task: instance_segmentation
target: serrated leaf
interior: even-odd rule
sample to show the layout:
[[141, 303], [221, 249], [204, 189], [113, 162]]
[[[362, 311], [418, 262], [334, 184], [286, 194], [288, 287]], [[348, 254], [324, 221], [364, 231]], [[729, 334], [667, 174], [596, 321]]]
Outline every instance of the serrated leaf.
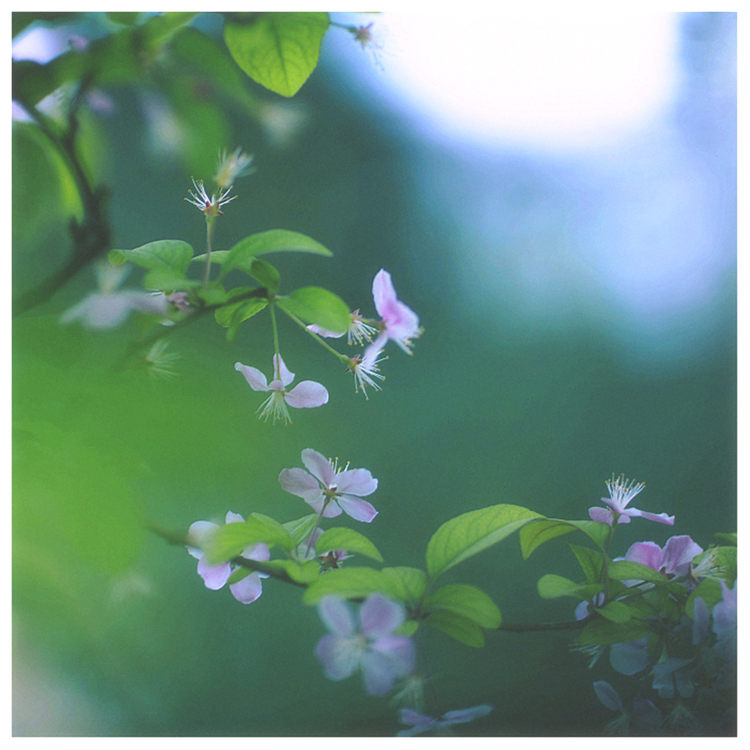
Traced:
[[567, 596], [583, 599], [589, 599], [604, 589], [601, 584], [578, 584], [564, 577], [553, 574], [547, 574], [541, 577], [537, 584], [538, 594], [545, 599], [549, 599]]
[[320, 243], [303, 234], [287, 230], [276, 229], [262, 232], [247, 236], [238, 242], [228, 251], [215, 251], [212, 255], [212, 262], [216, 256], [216, 262], [222, 264], [222, 277], [232, 270], [237, 268], [252, 274], [252, 260], [261, 255], [273, 252], [299, 252], [316, 254], [330, 257], [332, 253]]
[[424, 600], [424, 610], [443, 610], [450, 611], [472, 620], [483, 628], [496, 628], [500, 626], [502, 620], [500, 611], [490, 597], [480, 589], [474, 586], [465, 584], [450, 584], [440, 588]]
[[428, 574], [433, 578], [462, 561], [480, 552], [505, 538], [535, 518], [542, 517], [538, 513], [519, 506], [505, 504], [501, 504], [463, 514], [446, 522], [437, 530], [428, 543], [426, 557]]
[[615, 580], [640, 580], [655, 583], [666, 583], [668, 580], [665, 575], [645, 565], [633, 561], [622, 560], [610, 562], [608, 566], [608, 577]]
[[483, 632], [480, 626], [473, 620], [451, 611], [442, 610], [431, 613], [426, 619], [426, 622], [462, 643], [472, 647], [480, 647], [484, 646], [485, 640]]
[[559, 519], [550, 519], [542, 517], [522, 529], [519, 535], [523, 558], [527, 559], [540, 545], [557, 537], [579, 530], [587, 534], [599, 548], [603, 550], [609, 530], [607, 524], [591, 521], [571, 521]]
[[257, 83], [285, 97], [292, 97], [305, 82], [317, 65], [322, 40], [329, 26], [329, 14], [320, 12], [280, 12], [248, 14], [248, 17], [226, 22], [224, 26], [224, 40], [232, 56], [242, 70]]
[[351, 553], [363, 555], [372, 559], [383, 562], [382, 556], [373, 543], [363, 535], [351, 529], [340, 527], [326, 530], [317, 541], [315, 549], [319, 555], [331, 550], [344, 550]]
[[277, 303], [279, 307], [299, 318], [306, 324], [316, 324], [330, 331], [341, 334], [347, 330], [351, 321], [349, 308], [337, 295], [321, 287], [309, 286], [294, 291], [289, 295], [278, 299]]

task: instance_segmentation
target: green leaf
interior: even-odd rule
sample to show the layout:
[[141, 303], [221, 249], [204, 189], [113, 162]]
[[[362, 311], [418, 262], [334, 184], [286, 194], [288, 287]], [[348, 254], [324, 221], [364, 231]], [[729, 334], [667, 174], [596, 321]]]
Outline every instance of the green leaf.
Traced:
[[423, 596], [427, 586], [427, 575], [423, 570], [410, 567], [399, 566], [382, 568], [381, 573], [387, 584], [387, 588], [393, 598], [408, 604], [417, 604]]
[[322, 12], [281, 12], [250, 14], [224, 23], [224, 40], [232, 56], [242, 70], [257, 83], [285, 97], [292, 97], [305, 82], [317, 65], [322, 40], [329, 26], [329, 14]]
[[595, 618], [584, 627], [578, 638], [579, 645], [610, 645], [638, 640], [650, 634], [650, 629], [633, 618], [626, 623], [618, 623], [602, 618]]
[[608, 569], [608, 577], [615, 580], [640, 580], [649, 582], [662, 584], [668, 581], [667, 577], [663, 574], [643, 564], [632, 561], [624, 560], [609, 562]]
[[277, 570], [285, 572], [292, 580], [302, 584], [309, 585], [320, 577], [321, 573], [319, 564], [315, 561], [300, 562], [292, 560], [274, 560], [266, 563], [266, 567], [270, 570]]
[[299, 318], [307, 324], [316, 324], [336, 333], [342, 333], [346, 331], [351, 320], [349, 308], [338, 296], [327, 290], [320, 287], [309, 286], [297, 290], [286, 296], [277, 300], [279, 307]]
[[268, 298], [256, 297], [225, 305], [215, 310], [214, 315], [216, 322], [222, 326], [228, 328], [236, 328], [240, 323], [256, 314], [266, 307], [268, 303]]
[[484, 646], [485, 640], [483, 632], [480, 626], [473, 620], [451, 611], [443, 610], [431, 613], [426, 619], [426, 622], [462, 643], [472, 647], [480, 647]]
[[299, 546], [302, 542], [306, 541], [316, 526], [318, 519], [318, 514], [314, 513], [292, 521], [283, 524], [283, 526], [292, 537], [295, 546]]
[[286, 529], [273, 519], [260, 514], [251, 514], [247, 521], [240, 523], [229, 523], [218, 528], [207, 538], [203, 549], [208, 563], [215, 564], [228, 561], [241, 554], [245, 547], [263, 542], [270, 546], [277, 545], [288, 551], [294, 548], [294, 542]]
[[596, 612], [612, 622], [619, 623], [624, 623], [629, 621], [631, 617], [631, 612], [627, 605], [618, 601], [610, 601], [602, 607], [594, 609]]
[[332, 253], [321, 244], [306, 235], [296, 232], [278, 229], [265, 231], [248, 236], [238, 242], [228, 251], [213, 251], [211, 258], [222, 265], [222, 277], [235, 268], [242, 270], [252, 275], [252, 261], [259, 255], [274, 252], [300, 252], [316, 254], [330, 257]]
[[535, 518], [541, 518], [540, 514], [520, 506], [501, 504], [469, 512], [447, 521], [437, 530], [428, 543], [426, 557], [428, 574], [434, 578], [460, 562], [480, 552], [505, 538]]
[[265, 260], [254, 258], [251, 264], [250, 275], [260, 283], [264, 287], [275, 294], [278, 291], [280, 283], [280, 275], [277, 269]]
[[303, 603], [315, 606], [325, 596], [331, 595], [346, 599], [353, 598], [364, 598], [375, 592], [381, 592], [388, 596], [387, 583], [381, 572], [372, 568], [362, 567], [351, 568], [333, 569], [320, 576], [316, 581], [309, 586], [303, 595]]
[[691, 592], [686, 604], [686, 612], [690, 617], [694, 617], [694, 607], [695, 599], [702, 598], [710, 611], [718, 603], [723, 600], [723, 594], [721, 586], [718, 581], [711, 579], [705, 579]]
[[588, 582], [593, 583], [601, 580], [602, 558], [602, 553], [590, 548], [568, 543], [569, 548], [571, 549], [579, 562]]
[[383, 563], [383, 558], [373, 543], [363, 535], [353, 530], [341, 527], [342, 528], [331, 528], [324, 532], [318, 540], [315, 547], [317, 554], [322, 554], [328, 551], [342, 549], [348, 552], [363, 555]]
[[552, 574], [546, 574], [538, 581], [537, 586], [538, 592], [541, 597], [545, 599], [549, 599], [567, 596], [583, 599], [589, 599], [604, 589], [601, 584], [578, 584], [568, 579], [558, 575]]
[[737, 533], [726, 533], [716, 532], [713, 536], [719, 541], [731, 546], [737, 546]]
[[578, 530], [582, 531], [588, 535], [600, 549], [603, 549], [610, 529], [607, 524], [591, 521], [570, 521], [558, 519], [549, 519], [542, 517], [522, 529], [519, 535], [523, 558], [527, 559], [538, 546], [557, 537]]
[[424, 605], [426, 610], [446, 610], [470, 619], [483, 628], [498, 628], [502, 620], [500, 611], [490, 597], [480, 589], [474, 586], [465, 584], [452, 584], [441, 587], [426, 599]]
[[167, 271], [181, 277], [185, 275], [193, 256], [193, 249], [188, 243], [181, 240], [162, 240], [149, 243], [131, 250], [110, 250], [110, 257], [118, 258], [120, 256], [133, 263], [150, 271]]

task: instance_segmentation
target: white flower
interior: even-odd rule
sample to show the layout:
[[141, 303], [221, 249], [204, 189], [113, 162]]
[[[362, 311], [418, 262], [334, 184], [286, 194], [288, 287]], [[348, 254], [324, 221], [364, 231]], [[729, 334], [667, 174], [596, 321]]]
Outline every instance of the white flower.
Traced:
[[328, 402], [328, 393], [324, 386], [314, 381], [303, 381], [290, 390], [286, 390], [294, 378], [294, 374], [287, 369], [280, 355], [274, 355], [274, 379], [268, 384], [265, 375], [255, 368], [236, 362], [235, 369], [243, 374], [251, 388], [256, 391], [270, 392], [270, 396], [261, 405], [258, 410], [260, 419], [267, 420], [270, 415], [274, 423], [280, 418], [287, 424], [291, 422], [287, 406], [295, 408], [315, 408]]
[[154, 296], [146, 292], [135, 290], [116, 291], [130, 269], [125, 266], [115, 266], [107, 261], [94, 266], [100, 291], [87, 296], [82, 302], [67, 310], [61, 317], [60, 322], [64, 324], [78, 321], [85, 327], [92, 329], [105, 329], [114, 328], [122, 324], [132, 312], [139, 312], [163, 315], [168, 314], [169, 306], [166, 298]]

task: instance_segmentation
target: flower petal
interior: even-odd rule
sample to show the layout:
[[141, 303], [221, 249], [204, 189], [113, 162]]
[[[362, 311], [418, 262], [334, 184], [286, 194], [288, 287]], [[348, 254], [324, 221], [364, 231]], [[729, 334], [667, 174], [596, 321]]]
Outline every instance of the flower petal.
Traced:
[[440, 717], [439, 723], [443, 726], [449, 726], [453, 724], [466, 723], [482, 717], [490, 713], [494, 709], [488, 705], [479, 705], [468, 709], [448, 711]]
[[376, 593], [368, 597], [359, 610], [359, 615], [362, 633], [371, 639], [382, 638], [390, 634], [404, 623], [405, 615], [403, 608], [397, 603], [380, 594]]
[[612, 526], [613, 520], [613, 515], [611, 510], [597, 506], [589, 508], [589, 515], [592, 520], [605, 523]]
[[610, 651], [610, 664], [619, 673], [625, 675], [633, 675], [641, 671], [646, 667], [648, 662], [647, 645], [647, 638], [642, 638], [636, 641], [621, 643], [617, 643], [611, 646]]
[[601, 680], [593, 683], [594, 690], [601, 703], [607, 708], [614, 711], [622, 711], [623, 707], [621, 699], [619, 695], [613, 687], [607, 681]]
[[332, 680], [342, 680], [352, 675], [359, 665], [360, 657], [360, 652], [357, 648], [353, 648], [352, 639], [339, 637], [332, 634], [328, 634], [319, 640], [314, 653], [323, 666], [326, 676]]
[[254, 391], [268, 391], [269, 389], [265, 375], [255, 368], [243, 365], [238, 362], [235, 365], [235, 369], [243, 374], [248, 383]]
[[306, 380], [301, 382], [285, 395], [286, 404], [294, 408], [314, 408], [328, 403], [329, 395], [327, 389], [321, 384], [310, 380]]
[[326, 596], [320, 602], [317, 607], [319, 616], [328, 629], [334, 634], [338, 636], [350, 636], [354, 631], [355, 627], [354, 618], [348, 605], [339, 598], [331, 596]]
[[259, 598], [262, 593], [261, 575], [257, 572], [253, 572], [239, 581], [230, 585], [230, 591], [236, 600], [244, 604], [248, 604], [253, 602]]
[[336, 475], [332, 465], [322, 454], [312, 449], [307, 448], [302, 451], [301, 458], [303, 463], [311, 474], [325, 486], [325, 488], [329, 488], [336, 483]]
[[662, 549], [655, 542], [639, 542], [633, 544], [626, 553], [625, 560], [632, 561], [645, 565], [659, 572], [663, 565], [663, 556]]
[[[668, 525], [674, 525], [675, 516], [668, 516], [666, 513], [656, 514], [639, 510], [635, 508], [627, 508], [622, 511], [622, 518], [628, 517], [641, 517], [645, 519]], [[628, 522], [622, 520], [619, 522]]]
[[322, 495], [319, 483], [317, 479], [307, 472], [300, 468], [295, 467], [290, 469], [283, 469], [280, 473], [278, 478], [282, 488], [289, 493], [294, 494], [305, 499], [306, 501], [318, 494]]
[[336, 498], [336, 501], [344, 512], [356, 520], [368, 523], [374, 519], [378, 512], [370, 503], [357, 497], [346, 495], [341, 495]]
[[391, 690], [397, 678], [405, 676], [412, 671], [414, 664], [414, 656], [413, 643], [410, 638], [403, 636], [390, 636], [375, 642], [361, 657], [361, 664], [365, 688], [368, 694], [375, 696], [385, 695]]
[[231, 574], [231, 567], [229, 563], [224, 563], [216, 565], [210, 565], [206, 562], [205, 557], [201, 557], [198, 563], [198, 573], [204, 581], [206, 587], [212, 590], [219, 590], [225, 585]]
[[663, 552], [663, 565], [667, 573], [679, 576], [686, 576], [689, 572], [691, 563], [694, 557], [702, 553], [703, 549], [697, 544], [687, 535], [672, 536], [666, 542]]
[[371, 494], [377, 489], [378, 483], [377, 479], [373, 478], [370, 472], [365, 469], [345, 470], [337, 475], [337, 479], [336, 484], [340, 493], [355, 495], [361, 497]]
[[286, 366], [280, 354], [276, 354], [273, 359], [273, 373], [272, 377], [275, 379], [280, 379], [285, 387], [288, 385], [294, 380], [294, 373], [291, 373]]

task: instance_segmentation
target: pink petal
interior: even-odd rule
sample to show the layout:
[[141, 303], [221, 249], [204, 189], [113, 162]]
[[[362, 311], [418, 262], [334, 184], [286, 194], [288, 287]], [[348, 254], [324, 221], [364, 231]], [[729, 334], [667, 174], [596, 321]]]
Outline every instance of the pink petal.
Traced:
[[300, 468], [295, 467], [291, 469], [284, 469], [280, 472], [279, 481], [283, 489], [288, 492], [303, 498], [306, 502], [311, 503], [319, 499], [321, 502], [324, 498], [318, 481], [307, 472]]
[[253, 602], [259, 598], [262, 593], [262, 586], [260, 574], [258, 572], [254, 572], [237, 582], [230, 585], [230, 591], [237, 600], [244, 604], [248, 604]]
[[337, 477], [337, 486], [339, 492], [358, 496], [362, 497], [371, 494], [377, 489], [378, 481], [372, 477], [371, 473], [365, 469], [355, 469], [341, 472]]
[[314, 408], [326, 404], [329, 398], [329, 394], [324, 386], [316, 382], [307, 380], [301, 382], [285, 395], [285, 400], [288, 405], [294, 408]]
[[320, 602], [317, 607], [319, 616], [330, 632], [337, 636], [349, 636], [354, 632], [355, 628], [354, 618], [348, 605], [339, 598], [331, 596], [326, 596]]
[[[289, 371], [284, 362], [280, 354], [274, 356], [274, 368], [272, 377], [275, 379], [280, 379], [285, 387], [288, 385], [294, 380], [294, 374]], [[278, 373], [277, 370], [277, 362], [278, 364]]]
[[235, 365], [235, 369], [243, 374], [248, 383], [254, 391], [268, 391], [269, 389], [265, 375], [255, 368], [243, 365], [238, 362]]
[[613, 515], [610, 510], [596, 506], [589, 509], [589, 515], [592, 520], [599, 522], [607, 523], [608, 525], [612, 525], [613, 521]]
[[225, 522], [226, 524], [233, 523], [244, 523], [244, 519], [242, 515], [230, 511], [226, 513]]
[[346, 639], [332, 634], [328, 634], [319, 640], [314, 653], [323, 666], [326, 676], [332, 680], [342, 680], [352, 675], [359, 665], [359, 653], [346, 644]]
[[[270, 560], [270, 550], [267, 544], [263, 543], [260, 543], [252, 545], [245, 548], [242, 553], [242, 557], [252, 560], [261, 561], [266, 561]], [[258, 573], [262, 577], [268, 577], [268, 574]]]
[[488, 705], [479, 705], [468, 709], [448, 711], [440, 717], [442, 726], [449, 726], [453, 724], [466, 723], [489, 714], [492, 710], [492, 707]]
[[371, 504], [366, 501], [356, 497], [348, 495], [339, 495], [336, 499], [342, 510], [356, 520], [368, 523], [374, 519], [378, 512]]
[[359, 615], [362, 633], [372, 639], [381, 638], [391, 634], [405, 622], [405, 614], [403, 609], [400, 605], [380, 594], [373, 594], [363, 603], [359, 611]]
[[373, 281], [372, 291], [375, 306], [381, 318], [385, 319], [393, 304], [397, 299], [390, 274], [382, 268], [376, 275]]
[[310, 448], [302, 450], [301, 457], [303, 463], [311, 474], [327, 488], [329, 488], [336, 483], [336, 475], [330, 462], [323, 455], [316, 451]]
[[690, 569], [690, 565], [694, 557], [703, 552], [703, 549], [698, 545], [687, 535], [676, 536], [670, 537], [665, 545], [663, 552], [663, 564], [667, 573], [682, 576], [687, 575]]
[[639, 542], [632, 545], [628, 550], [625, 556], [625, 560], [637, 562], [647, 566], [658, 572], [662, 566], [662, 550], [655, 542]]
[[641, 517], [645, 519], [668, 525], [674, 525], [675, 516], [669, 516], [665, 513], [657, 514], [641, 511], [635, 508], [628, 508], [622, 511], [623, 515], [621, 518], [620, 523], [627, 522], [629, 521], [623, 521], [622, 518], [631, 517]]
[[228, 562], [216, 565], [210, 565], [206, 563], [205, 557], [201, 557], [198, 563], [198, 573], [204, 581], [206, 587], [212, 590], [217, 590], [222, 588], [226, 583], [231, 574], [231, 567]]

